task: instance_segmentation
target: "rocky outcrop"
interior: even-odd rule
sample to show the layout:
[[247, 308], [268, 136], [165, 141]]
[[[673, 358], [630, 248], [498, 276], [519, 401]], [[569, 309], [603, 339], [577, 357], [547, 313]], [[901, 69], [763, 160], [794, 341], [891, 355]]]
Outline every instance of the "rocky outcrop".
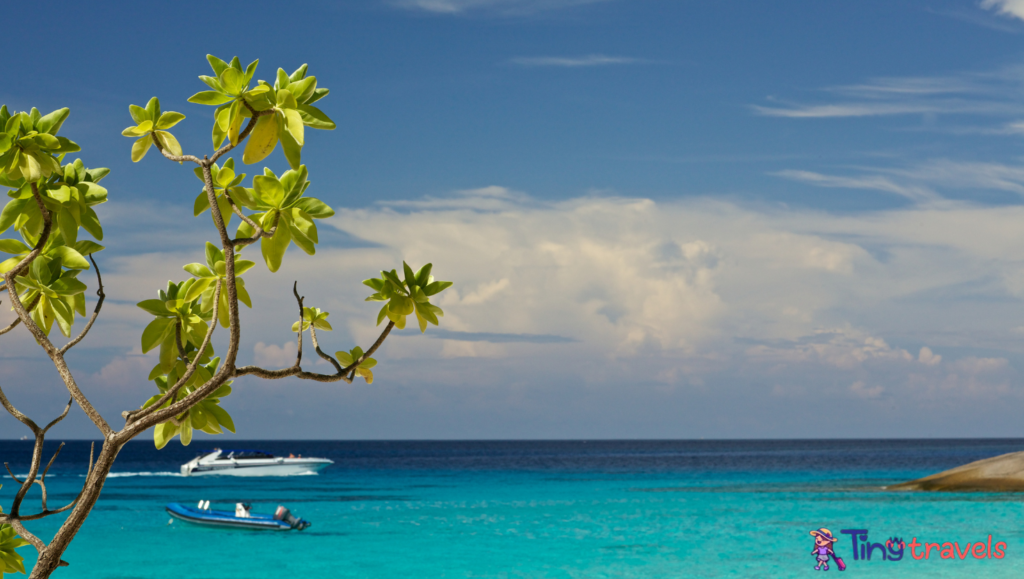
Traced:
[[916, 480], [888, 486], [888, 490], [913, 490], [938, 491], [1024, 492], [1024, 452], [1014, 452], [974, 462]]

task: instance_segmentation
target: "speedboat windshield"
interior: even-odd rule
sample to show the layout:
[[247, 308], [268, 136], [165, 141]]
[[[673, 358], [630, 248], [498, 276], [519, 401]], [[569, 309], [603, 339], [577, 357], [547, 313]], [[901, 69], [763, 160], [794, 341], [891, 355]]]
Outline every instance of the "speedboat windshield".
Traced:
[[226, 458], [245, 459], [266, 459], [275, 458], [272, 454], [264, 451], [254, 450], [229, 450], [231, 451], [225, 451]]

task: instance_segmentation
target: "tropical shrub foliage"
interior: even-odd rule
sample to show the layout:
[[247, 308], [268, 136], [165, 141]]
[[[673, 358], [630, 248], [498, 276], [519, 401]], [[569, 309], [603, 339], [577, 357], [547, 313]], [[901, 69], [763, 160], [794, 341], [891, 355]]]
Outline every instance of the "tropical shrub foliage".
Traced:
[[[124, 427], [115, 430], [93, 407], [64, 360], [65, 353], [84, 339], [100, 313], [105, 297], [96, 257], [103, 249], [103, 229], [94, 207], [107, 201], [108, 192], [100, 183], [110, 170], [86, 167], [82, 160], [66, 157], [81, 150], [76, 143], [58, 134], [70, 111], [66, 107], [50, 113], [0, 111], [0, 182], [10, 198], [0, 216], [0, 251], [12, 256], [0, 262], [1, 281], [17, 317], [0, 335], [20, 326], [28, 330], [53, 362], [71, 397], [63, 413], [44, 427], [17, 410], [0, 387], [0, 401], [8, 412], [32, 431], [36, 441], [32, 463], [9, 512], [0, 514], [0, 572], [26, 572], [17, 548], [32, 544], [40, 554], [31, 577], [46, 577], [64, 563], [61, 556], [95, 504], [119, 449], [128, 441], [151, 428], [158, 449], [177, 436], [182, 444], [189, 444], [196, 429], [213, 435], [236, 430], [233, 419], [220, 403], [232, 393], [232, 381], [247, 374], [273, 380], [288, 377], [329, 382], [361, 378], [372, 384], [377, 361], [371, 356], [394, 328], [403, 329], [412, 314], [422, 332], [444, 313], [429, 301], [452, 283], [433, 280], [430, 263], [415, 271], [408, 264], [362, 282], [374, 291], [366, 300], [383, 302], [376, 324], [388, 321], [379, 338], [365, 350], [358, 346], [328, 356], [319, 346], [316, 330], [331, 331], [328, 312], [306, 305], [294, 286], [299, 316], [292, 328], [299, 346], [295, 364], [278, 370], [236, 365], [240, 332], [239, 305], [254, 306], [241, 276], [261, 261], [242, 257], [244, 248], [259, 243], [261, 260], [271, 272], [278, 271], [292, 244], [312, 256], [319, 241], [316, 221], [335, 215], [329, 204], [308, 194], [311, 182], [302, 158], [307, 128], [333, 130], [336, 124], [315, 104], [330, 93], [302, 66], [290, 74], [279, 68], [272, 82], [255, 79], [258, 60], [243, 68], [237, 57], [228, 62], [208, 55], [213, 75], [199, 77], [208, 87], [187, 100], [194, 104], [216, 106], [212, 131], [213, 153], [200, 157], [184, 153], [171, 129], [186, 119], [183, 113], [163, 110], [156, 96], [144, 106], [128, 106], [133, 124], [121, 133], [132, 138], [131, 161], [141, 162], [152, 148], [171, 161], [191, 164], [203, 187], [192, 204], [195, 217], [209, 211], [219, 243], [205, 243], [205, 262], [184, 265], [185, 279], [171, 282], [137, 306], [153, 317], [141, 334], [142, 352], [153, 353], [155, 363], [149, 376], [156, 392], [137, 409], [123, 411]], [[49, 429], [77, 403], [104, 436], [98, 457], [91, 457], [82, 492], [72, 503], [51, 510], [46, 504], [45, 479], [49, 465], [40, 474], [42, 443]], [[229, 154], [242, 145], [241, 165], [264, 161], [280, 144], [289, 167], [278, 174], [266, 167], [249, 180]], [[67, 511], [67, 521], [48, 544], [29, 531], [24, 523]], [[317, 355], [332, 364], [335, 373], [321, 374], [302, 369], [302, 339], [307, 332]], [[29, 515], [21, 512], [26, 494], [36, 484], [43, 489], [41, 511]], [[87, 270], [95, 270], [98, 298], [91, 314], [86, 313]], [[211, 339], [218, 326], [228, 331], [228, 349], [217, 356]], [[67, 341], [60, 347], [50, 340], [54, 324]], [[89, 320], [73, 339], [73, 326], [84, 317]]]

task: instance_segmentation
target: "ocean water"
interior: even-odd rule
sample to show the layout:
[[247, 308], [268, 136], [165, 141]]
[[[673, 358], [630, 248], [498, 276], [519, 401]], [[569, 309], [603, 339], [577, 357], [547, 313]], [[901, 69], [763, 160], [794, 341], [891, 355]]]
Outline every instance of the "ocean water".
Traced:
[[[1024, 496], [1010, 493], [895, 493], [882, 487], [983, 458], [1024, 449], [1024, 440], [929, 440], [707, 441], [509, 441], [448, 442], [234, 441], [229, 446], [331, 458], [336, 463], [318, 475], [259, 479], [180, 477], [178, 467], [202, 449], [171, 444], [161, 452], [142, 440], [128, 445], [121, 453], [97, 506], [63, 558], [72, 564], [53, 575], [68, 578], [221, 578], [297, 577], [406, 578], [560, 578], [816, 577], [811, 530], [827, 527], [840, 538], [834, 549], [847, 565], [845, 574], [878, 577], [1024, 577]], [[269, 532], [209, 529], [170, 520], [163, 507], [168, 502], [196, 503], [202, 499], [229, 509], [236, 502], [252, 502], [254, 512], [271, 512], [280, 503], [314, 524], [304, 532]], [[840, 529], [867, 529], [869, 542], [883, 542], [891, 536], [938, 543], [1006, 542], [1004, 559], [944, 558], [934, 549], [928, 559], [914, 560], [908, 546], [901, 561], [854, 558], [851, 535], [840, 534]], [[88, 442], [69, 442], [48, 477], [51, 506], [72, 499], [80, 487], [88, 456]], [[18, 474], [26, 472], [31, 447], [28, 442], [0, 441], [0, 456]], [[60, 517], [28, 524], [39, 535], [53, 534]], [[16, 487], [9, 479], [0, 492], [0, 501], [8, 509]], [[38, 491], [33, 491], [23, 513], [38, 505]], [[35, 551], [28, 546], [20, 550], [31, 564]], [[834, 563], [824, 578], [838, 573]]]

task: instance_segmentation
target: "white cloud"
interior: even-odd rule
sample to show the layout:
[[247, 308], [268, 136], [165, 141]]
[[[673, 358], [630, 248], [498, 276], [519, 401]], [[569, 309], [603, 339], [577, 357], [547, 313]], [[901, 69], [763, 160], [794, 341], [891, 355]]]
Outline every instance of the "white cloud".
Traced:
[[290, 366], [295, 363], [297, 351], [297, 342], [287, 342], [282, 346], [272, 344], [268, 345], [261, 341], [255, 344], [253, 350], [256, 365], [273, 369], [281, 368]]
[[981, 0], [980, 7], [984, 9], [993, 10], [998, 14], [1013, 18], [1024, 19], [1024, 0]]
[[868, 399], [878, 398], [884, 390], [883, 386], [877, 385], [867, 387], [863, 381], [855, 381], [850, 387], [851, 393], [858, 397]]
[[598, 54], [586, 55], [588, 56], [574, 57], [518, 57], [510, 59], [510, 63], [530, 67], [562, 67], [569, 68], [603, 66], [607, 65], [639, 63], [644, 61], [634, 58], [615, 56], [609, 56]]
[[919, 362], [928, 366], [933, 366], [939, 364], [943, 356], [934, 354], [930, 348], [926, 347], [922, 347], [919, 352], [918, 360]]

